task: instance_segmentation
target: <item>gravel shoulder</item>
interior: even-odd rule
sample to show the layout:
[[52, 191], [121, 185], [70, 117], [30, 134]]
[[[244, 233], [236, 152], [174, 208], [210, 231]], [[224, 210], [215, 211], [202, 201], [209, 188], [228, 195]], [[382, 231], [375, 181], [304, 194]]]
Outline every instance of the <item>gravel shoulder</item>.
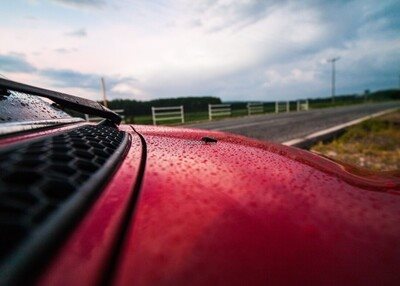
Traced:
[[311, 148], [311, 151], [334, 159], [343, 162], [376, 171], [400, 171], [400, 109], [395, 112], [390, 113], [383, 116], [368, 120], [354, 126], [350, 127], [340, 136], [334, 140], [328, 143], [324, 143], [320, 142]]

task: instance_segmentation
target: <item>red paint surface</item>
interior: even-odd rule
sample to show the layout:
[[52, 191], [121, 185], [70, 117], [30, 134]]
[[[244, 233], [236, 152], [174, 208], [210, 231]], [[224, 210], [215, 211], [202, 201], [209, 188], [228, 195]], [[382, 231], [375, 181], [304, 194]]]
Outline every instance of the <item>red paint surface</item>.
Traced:
[[[137, 130], [144, 136], [147, 143], [147, 160], [143, 185], [123, 244], [112, 283], [116, 285], [350, 285], [400, 285], [400, 180], [397, 173], [374, 173], [337, 163], [305, 151], [276, 144], [266, 143], [217, 132], [137, 126]], [[42, 285], [88, 285], [99, 284], [105, 276], [129, 202], [132, 197], [142, 152], [140, 138], [128, 125], [120, 127], [131, 134], [132, 147], [111, 181], [53, 259], [38, 281]], [[48, 134], [55, 131], [45, 131], [2, 140], [3, 145]], [[219, 142], [206, 144], [199, 140], [204, 136], [216, 137]]]
[[137, 178], [137, 174], [141, 158], [142, 148], [139, 136], [128, 126], [124, 126], [119, 128], [131, 134], [131, 147], [120, 167], [106, 188], [101, 194], [90, 210], [64, 245], [51, 262], [49, 267], [38, 281], [38, 285], [91, 285], [100, 284], [107, 270], [109, 260], [115, 245], [117, 234], [121, 227], [122, 218], [126, 212], [128, 203], [132, 196], [133, 188]]
[[[345, 167], [307, 152], [272, 144], [265, 144], [219, 133], [146, 127], [136, 127], [147, 142], [148, 156], [144, 181], [137, 207], [125, 240], [114, 281], [116, 285], [376, 285], [400, 285], [400, 210], [399, 179], [392, 175], [383, 176]], [[204, 144], [199, 139], [207, 134], [220, 140], [215, 144]]]

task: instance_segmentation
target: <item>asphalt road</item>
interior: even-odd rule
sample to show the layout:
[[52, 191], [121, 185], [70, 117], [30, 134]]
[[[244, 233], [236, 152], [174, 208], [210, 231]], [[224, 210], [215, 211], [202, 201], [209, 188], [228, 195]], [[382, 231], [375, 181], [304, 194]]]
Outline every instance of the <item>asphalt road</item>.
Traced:
[[400, 108], [400, 102], [386, 102], [384, 103], [364, 104], [342, 107], [338, 107], [296, 112], [273, 114], [257, 115], [245, 117], [224, 119], [210, 122], [185, 125], [184, 127], [223, 131], [242, 135], [263, 140], [279, 142], [283, 142], [301, 137], [304, 137], [312, 133], [319, 131], [341, 124], [391, 108]]

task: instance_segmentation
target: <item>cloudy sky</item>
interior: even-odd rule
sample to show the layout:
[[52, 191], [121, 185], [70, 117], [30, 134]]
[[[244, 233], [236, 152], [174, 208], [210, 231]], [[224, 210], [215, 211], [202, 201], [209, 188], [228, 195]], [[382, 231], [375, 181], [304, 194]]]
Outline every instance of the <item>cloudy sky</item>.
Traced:
[[337, 64], [337, 94], [360, 93], [367, 89], [373, 90], [398, 87], [400, 67], [400, 0], [388, 1], [350, 1], [194, 0], [121, 0], [117, 1], [99, 0], [3, 0], [0, 4], [0, 74], [14, 80], [66, 92], [93, 99], [100, 99], [100, 77], [105, 76], [109, 98], [130, 98], [140, 100], [170, 97], [208, 95], [218, 96], [225, 100], [283, 100], [309, 97], [328, 96], [330, 92], [330, 65], [325, 61], [332, 57], [341, 57]]

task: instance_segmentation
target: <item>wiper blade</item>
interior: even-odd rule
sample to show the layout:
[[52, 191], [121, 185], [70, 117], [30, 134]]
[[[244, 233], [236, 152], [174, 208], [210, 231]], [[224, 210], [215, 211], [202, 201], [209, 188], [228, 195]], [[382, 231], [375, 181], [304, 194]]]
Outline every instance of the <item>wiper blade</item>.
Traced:
[[2, 89], [25, 93], [31, 95], [43, 97], [47, 98], [53, 101], [59, 105], [66, 108], [79, 112], [104, 118], [109, 120], [115, 124], [119, 125], [121, 121], [121, 117], [116, 113], [105, 107], [97, 102], [79, 97], [71, 95], [37, 87], [32, 86], [17, 82], [2, 78], [0, 78], [0, 89]]

